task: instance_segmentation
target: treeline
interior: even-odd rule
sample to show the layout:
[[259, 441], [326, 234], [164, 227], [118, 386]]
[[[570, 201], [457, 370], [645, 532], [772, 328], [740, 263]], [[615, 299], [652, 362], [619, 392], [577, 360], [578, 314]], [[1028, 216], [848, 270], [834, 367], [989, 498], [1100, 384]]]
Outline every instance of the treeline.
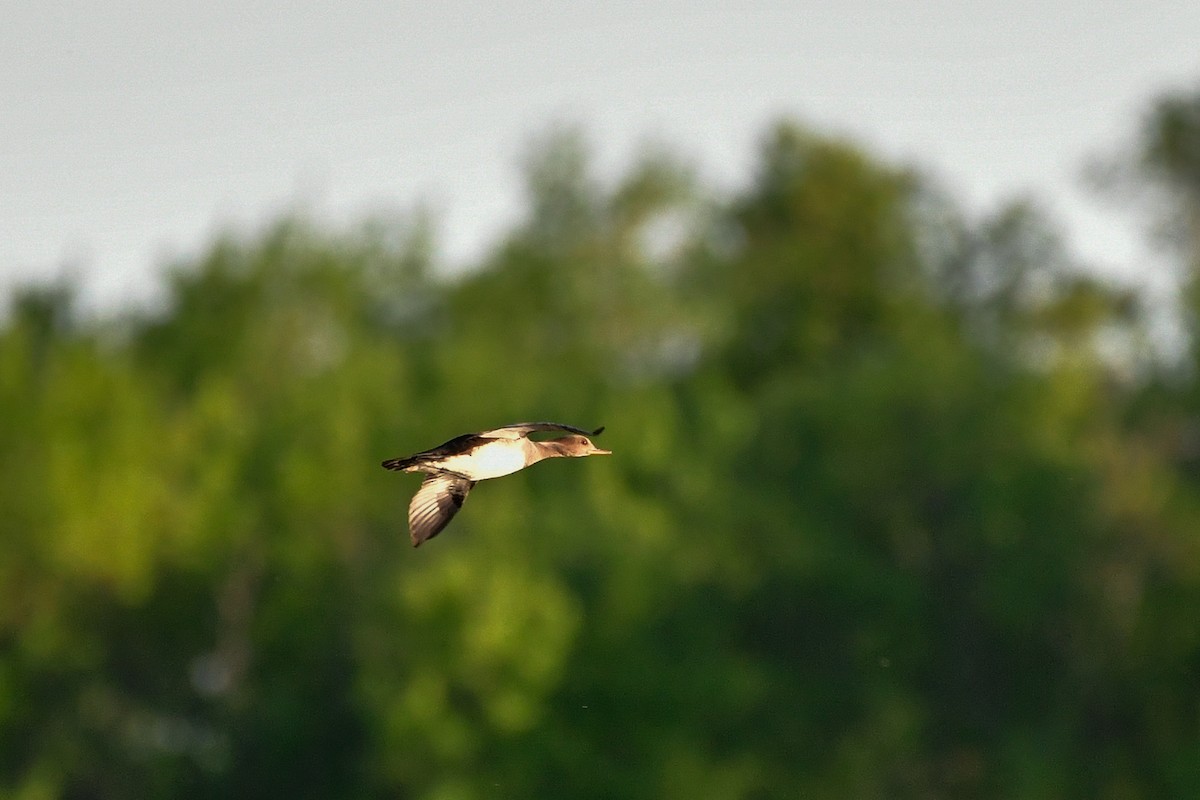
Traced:
[[[168, 271], [163, 307], [92, 321], [74, 312], [69, 288], [28, 289], [12, 301], [0, 338], [0, 798], [38, 798], [831, 798], [1186, 797], [1200, 795], [1200, 406], [1195, 322], [1200, 304], [1200, 95], [1180, 94], [1153, 105], [1125, 162], [1127, 179], [1160, 197], [1185, 266], [1176, 309], [1188, 346], [1156, 355], [1147, 322], [1159, 309], [1083, 270], [1034, 203], [1012, 204], [983, 219], [969, 217], [926, 176], [787, 123], [768, 132], [741, 190], [718, 195], [669, 152], [648, 153], [614, 183], [596, 179], [579, 135], [549, 136], [527, 166], [527, 214], [475, 268], [450, 280], [439, 271], [429, 223], [419, 218], [370, 222], [345, 233], [289, 218], [258, 236], [227, 237]], [[414, 552], [403, 522], [416, 479], [384, 472], [379, 462], [482, 427], [538, 418], [607, 428], [612, 460], [548, 464], [478, 488], [447, 533]]]

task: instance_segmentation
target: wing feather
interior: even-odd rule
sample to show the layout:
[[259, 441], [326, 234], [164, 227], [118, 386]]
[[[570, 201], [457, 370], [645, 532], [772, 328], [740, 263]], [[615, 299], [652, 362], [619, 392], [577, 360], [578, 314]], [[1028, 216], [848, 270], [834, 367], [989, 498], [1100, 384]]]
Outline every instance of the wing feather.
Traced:
[[446, 473], [428, 474], [410, 503], [408, 515], [411, 539], [415, 547], [436, 536], [444, 529], [460, 509], [474, 482], [456, 475]]
[[513, 424], [482, 432], [476, 435], [488, 438], [515, 439], [524, 437], [533, 432], [548, 431], [555, 431], [568, 432], [586, 436], [594, 436], [603, 432], [604, 426], [591, 431], [568, 425], [549, 422], [531, 422]]

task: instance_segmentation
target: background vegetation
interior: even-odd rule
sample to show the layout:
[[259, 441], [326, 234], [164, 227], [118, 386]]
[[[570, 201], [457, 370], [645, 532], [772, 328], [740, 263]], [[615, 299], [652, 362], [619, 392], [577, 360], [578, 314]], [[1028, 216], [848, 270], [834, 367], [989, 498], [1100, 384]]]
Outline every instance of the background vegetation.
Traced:
[[[580, 136], [554, 133], [530, 148], [527, 215], [476, 268], [451, 280], [437, 271], [429, 223], [417, 216], [336, 233], [293, 218], [256, 237], [227, 237], [169, 272], [165, 306], [96, 321], [74, 313], [69, 288], [40, 287], [14, 298], [0, 334], [0, 798], [124, 798], [1140, 798], [1200, 796], [1200, 95], [1183, 93], [1155, 103], [1123, 163], [1124, 186], [1144, 189], [1181, 264], [1177, 309], [1155, 307], [1082, 271], [1032, 201], [970, 219], [925, 176], [787, 123], [769, 131], [742, 189], [717, 197], [668, 151], [650, 152], [613, 185], [594, 178]], [[469, 430], [540, 417], [608, 429], [614, 459], [550, 464], [478, 488], [451, 529], [418, 552], [409, 548], [403, 519], [416, 479], [384, 472], [378, 463]], [[1147, 347], [1148, 319], [1178, 312], [1186, 345], [1168, 352]]]

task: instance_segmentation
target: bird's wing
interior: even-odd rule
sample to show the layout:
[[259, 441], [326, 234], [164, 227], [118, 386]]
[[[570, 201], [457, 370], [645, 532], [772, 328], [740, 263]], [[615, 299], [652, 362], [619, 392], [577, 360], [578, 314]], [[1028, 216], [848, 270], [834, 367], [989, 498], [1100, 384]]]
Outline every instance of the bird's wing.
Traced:
[[546, 431], [560, 431], [573, 433], [586, 436], [596, 436], [605, 430], [603, 426], [591, 431], [584, 430], [573, 426], [548, 422], [532, 422], [508, 425], [496, 429], [480, 432], [478, 436], [495, 439], [516, 439], [528, 436], [531, 432]]
[[461, 507], [474, 482], [462, 477], [446, 473], [427, 475], [410, 503], [408, 515], [411, 539], [414, 547], [435, 536], [445, 528]]

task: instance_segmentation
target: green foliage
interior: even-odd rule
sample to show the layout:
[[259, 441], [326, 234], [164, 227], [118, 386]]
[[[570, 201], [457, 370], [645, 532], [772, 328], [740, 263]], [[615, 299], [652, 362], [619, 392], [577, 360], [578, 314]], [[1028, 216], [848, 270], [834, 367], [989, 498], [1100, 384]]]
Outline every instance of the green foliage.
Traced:
[[[163, 309], [97, 323], [79, 322], [61, 288], [18, 297], [0, 337], [0, 586], [0, 798], [345, 797], [349, 798], [1186, 797], [1200, 789], [1199, 497], [1195, 454], [1182, 458], [1171, 433], [1191, 416], [1190, 383], [1135, 388], [1114, 381], [1103, 338], [1136, 333], [1129, 297], [1081, 274], [1034, 203], [1015, 204], [984, 220], [966, 220], [920, 176], [879, 163], [856, 147], [783, 124], [768, 133], [749, 184], [731, 197], [708, 198], [685, 163], [653, 150], [612, 186], [595, 179], [577, 133], [550, 135], [530, 151], [528, 214], [476, 269], [453, 281], [435, 277], [427, 221], [374, 222], [340, 235], [291, 219], [252, 239], [225, 238], [171, 271]], [[403, 517], [416, 480], [379, 470], [379, 461], [479, 428], [536, 417], [607, 426], [614, 459], [548, 464], [478, 488], [450, 531], [417, 552], [407, 547]]]

